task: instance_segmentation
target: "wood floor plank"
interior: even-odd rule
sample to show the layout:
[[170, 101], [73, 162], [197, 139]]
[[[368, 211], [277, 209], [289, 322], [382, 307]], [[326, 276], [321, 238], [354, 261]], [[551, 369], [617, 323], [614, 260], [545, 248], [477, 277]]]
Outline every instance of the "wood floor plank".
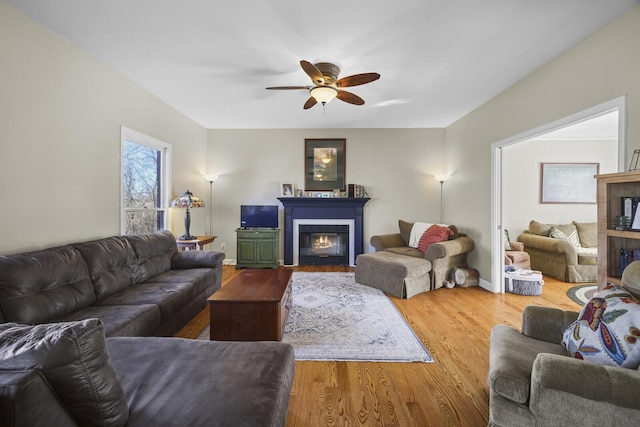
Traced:
[[[574, 285], [546, 277], [541, 296], [525, 296], [510, 294], [494, 294], [478, 287], [466, 288], [440, 289], [417, 295], [407, 300], [389, 297], [433, 357], [434, 363], [321, 362], [309, 361], [296, 361], [296, 369], [289, 407], [287, 427], [346, 426], [397, 426], [401, 427], [486, 426], [488, 421], [488, 386], [486, 381], [489, 361], [489, 338], [491, 330], [496, 324], [506, 324], [520, 329], [522, 312], [527, 305], [551, 306], [567, 310], [580, 311], [580, 306], [567, 297], [566, 291]], [[175, 336], [195, 339], [208, 323], [209, 315], [207, 307]], [[354, 271], [348, 267], [296, 267], [294, 271]], [[231, 266], [223, 266], [223, 287], [240, 271]]]

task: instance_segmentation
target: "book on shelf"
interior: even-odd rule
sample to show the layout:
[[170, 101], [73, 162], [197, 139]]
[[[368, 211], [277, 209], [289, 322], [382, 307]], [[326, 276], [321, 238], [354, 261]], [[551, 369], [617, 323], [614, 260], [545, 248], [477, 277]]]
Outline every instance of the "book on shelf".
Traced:
[[355, 184], [348, 184], [348, 197], [353, 198], [360, 198], [367, 197], [367, 194], [365, 189], [364, 186]]
[[624, 196], [626, 197], [621, 197], [621, 217], [627, 217], [625, 224], [618, 224], [623, 229], [630, 229], [636, 231], [640, 231], [640, 212], [638, 212], [638, 205], [640, 202], [640, 197]]
[[631, 262], [640, 260], [640, 249], [620, 249], [620, 271], [621, 275], [624, 270]]

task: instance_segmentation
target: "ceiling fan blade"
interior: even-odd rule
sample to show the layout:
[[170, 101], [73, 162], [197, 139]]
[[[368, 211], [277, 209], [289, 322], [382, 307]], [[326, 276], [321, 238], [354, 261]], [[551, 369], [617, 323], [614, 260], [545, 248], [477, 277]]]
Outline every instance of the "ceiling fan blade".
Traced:
[[268, 87], [265, 89], [272, 90], [296, 90], [303, 89], [307, 90], [310, 88], [307, 86], [280, 86], [278, 87]]
[[376, 80], [380, 78], [380, 74], [376, 73], [364, 73], [362, 74], [358, 74], [345, 77], [340, 79], [335, 82], [336, 87], [347, 87], [356, 86], [369, 83]]
[[317, 101], [312, 95], [305, 103], [303, 107], [303, 109], [308, 109], [314, 106], [317, 102]]
[[350, 103], [356, 105], [362, 105], [366, 102], [363, 99], [356, 95], [352, 93], [343, 90], [339, 90], [337, 96], [337, 98], [345, 102]]
[[305, 60], [301, 60], [300, 63], [301, 66], [306, 73], [316, 85], [325, 83], [324, 77], [320, 71], [316, 66]]

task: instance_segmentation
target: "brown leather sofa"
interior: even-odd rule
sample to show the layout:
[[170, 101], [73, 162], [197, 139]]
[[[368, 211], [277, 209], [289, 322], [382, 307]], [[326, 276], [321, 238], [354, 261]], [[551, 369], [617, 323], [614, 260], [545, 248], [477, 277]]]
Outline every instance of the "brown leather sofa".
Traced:
[[0, 322], [12, 322], [24, 324], [34, 324], [99, 318], [104, 322], [106, 336], [172, 336], [205, 307], [207, 298], [221, 287], [223, 253], [211, 251], [178, 251], [175, 238], [168, 230], [154, 233], [111, 237], [30, 252], [0, 257]]
[[277, 342], [221, 342], [170, 338], [205, 307], [207, 298], [221, 287], [223, 253], [211, 251], [177, 251], [175, 236], [166, 231], [150, 234], [112, 237], [26, 253], [0, 257], [0, 421], [0, 425], [13, 427], [68, 426], [185, 426], [208, 425], [231, 426], [285, 426], [295, 366], [293, 347]]

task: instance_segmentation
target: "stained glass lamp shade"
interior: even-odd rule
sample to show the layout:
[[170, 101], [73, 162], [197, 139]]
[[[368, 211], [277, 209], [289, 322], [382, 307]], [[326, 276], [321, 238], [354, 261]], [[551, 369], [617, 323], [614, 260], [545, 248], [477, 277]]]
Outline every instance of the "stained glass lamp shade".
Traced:
[[175, 199], [171, 202], [171, 207], [182, 208], [186, 208], [185, 217], [185, 234], [179, 237], [178, 236], [178, 240], [192, 240], [196, 239], [196, 236], [191, 235], [189, 230], [190, 228], [190, 208], [200, 208], [205, 206], [204, 202], [199, 198], [195, 196], [188, 190], [180, 196]]

